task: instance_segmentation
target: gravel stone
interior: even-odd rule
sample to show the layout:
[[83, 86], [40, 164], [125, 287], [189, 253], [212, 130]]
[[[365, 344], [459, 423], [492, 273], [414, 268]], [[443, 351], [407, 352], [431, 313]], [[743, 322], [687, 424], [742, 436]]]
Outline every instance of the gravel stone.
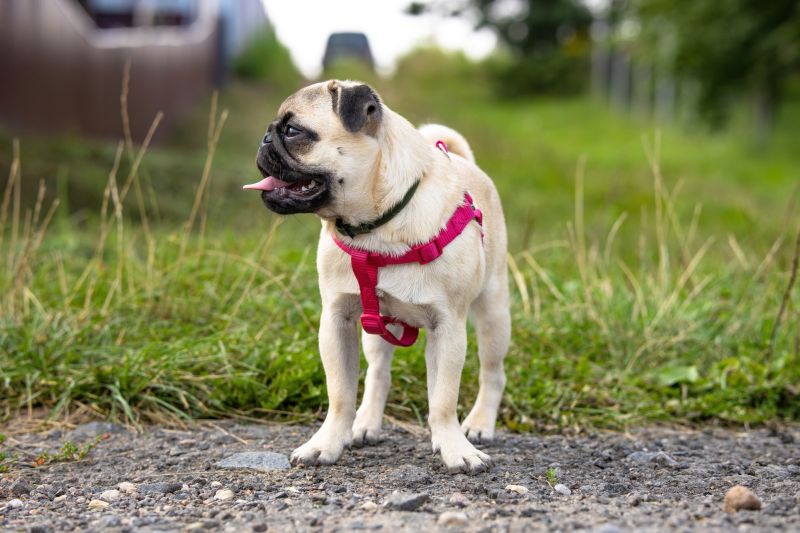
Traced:
[[469, 498], [460, 492], [457, 492], [452, 494], [448, 500], [450, 504], [455, 505], [459, 507], [464, 507], [469, 506], [470, 502]]
[[520, 495], [524, 495], [528, 493], [529, 489], [525, 486], [517, 485], [510, 484], [505, 487], [506, 492], [507, 491], [516, 493]]
[[108, 502], [112, 502], [118, 500], [120, 497], [120, 491], [115, 489], [114, 489], [104, 491], [100, 496], [99, 499]]
[[158, 483], [143, 484], [139, 485], [138, 489], [141, 494], [165, 494], [174, 493], [180, 491], [182, 487], [182, 483], [166, 482], [156, 482]]
[[568, 496], [572, 494], [571, 490], [565, 485], [563, 484], [557, 484], [553, 487], [556, 492], [557, 492], [565, 496]]
[[447, 511], [440, 514], [437, 520], [437, 524], [444, 527], [463, 527], [467, 525], [469, 521], [467, 516], [464, 512], [456, 511]]
[[662, 451], [654, 452], [636, 451], [627, 456], [628, 460], [641, 463], [653, 463], [660, 466], [675, 468], [681, 464], [668, 454]]
[[114, 528], [122, 526], [122, 521], [120, 517], [115, 515], [108, 515], [101, 517], [98, 521], [98, 527], [105, 529], [110, 528]]
[[623, 530], [618, 526], [614, 524], [604, 524], [592, 530], [592, 533], [623, 533]]
[[276, 470], [285, 470], [291, 467], [288, 457], [282, 454], [271, 452], [240, 452], [227, 457], [216, 464], [219, 468], [232, 469], [250, 469], [265, 472]]
[[19, 499], [12, 499], [7, 502], [7, 507], [13, 509], [20, 508], [24, 506], [24, 503]]
[[[217, 463], [239, 452], [268, 452], [287, 455], [317, 430], [317, 426], [260, 425], [253, 432], [238, 422], [219, 420], [212, 429], [202, 423], [190, 428], [145, 427], [142, 432], [121, 432], [92, 449], [90, 460], [55, 464], [37, 468], [11, 462], [11, 472], [0, 477], [0, 531], [29, 531], [34, 524], [56, 531], [112, 531], [151, 532], [210, 531], [233, 532], [264, 531], [378, 531], [410, 533], [433, 531], [518, 532], [558, 530], [612, 533], [640, 531], [663, 532], [793, 531], [796, 527], [800, 476], [795, 468], [800, 462], [800, 425], [779, 425], [779, 434], [768, 429], [730, 430], [713, 426], [689, 431], [677, 428], [630, 428], [626, 433], [566, 434], [523, 434], [498, 431], [494, 442], [478, 446], [493, 457], [495, 466], [487, 473], [449, 475], [436, 457], [431, 457], [429, 439], [387, 426], [380, 444], [345, 452], [337, 465], [261, 472], [251, 469], [221, 469]], [[764, 499], [761, 512], [725, 513], [722, 505], [723, 493], [735, 485], [746, 486]], [[43, 434], [16, 435], [19, 457], [34, 456], [46, 446], [58, 447], [58, 441]], [[548, 485], [543, 472], [554, 467], [573, 494], [566, 498]], [[675, 468], [650, 460], [641, 463], [627, 457], [639, 451], [657, 455], [660, 451], [680, 464]], [[422, 494], [412, 513], [387, 505], [396, 490], [407, 498]], [[121, 496], [103, 510], [89, 509], [88, 502], [115, 488]], [[441, 515], [454, 512], [468, 515], [467, 525], [440, 526]], [[10, 487], [23, 478], [31, 489], [29, 495], [15, 496]], [[222, 501], [213, 499], [219, 490], [231, 490], [233, 498]], [[512, 484], [529, 489], [524, 496], [505, 488]], [[181, 459], [176, 465], [166, 463], [169, 458]]]
[[221, 489], [216, 492], [214, 496], [214, 500], [224, 501], [232, 499], [234, 495], [233, 491], [229, 489]]
[[407, 511], [414, 511], [418, 509], [431, 498], [427, 493], [407, 493], [398, 491], [394, 491], [384, 503], [384, 507], [388, 509]]
[[108, 502], [97, 499], [92, 499], [89, 503], [88, 505], [89, 509], [94, 510], [102, 510], [108, 507], [109, 503]]
[[133, 483], [127, 482], [122, 482], [118, 484], [118, 488], [120, 492], [127, 493], [132, 493], [137, 492], [137, 487]]
[[761, 500], [749, 489], [740, 485], [736, 485], [727, 491], [724, 498], [724, 510], [729, 513], [735, 513], [740, 510], [761, 510], [762, 506]]
[[125, 429], [121, 426], [112, 423], [95, 421], [77, 426], [77, 427], [67, 433], [64, 440], [73, 441], [85, 441], [107, 433], [115, 434], [124, 433]]
[[19, 479], [12, 484], [10, 488], [11, 494], [17, 496], [24, 496], [30, 494], [31, 490], [32, 490], [29, 484], [23, 479]]

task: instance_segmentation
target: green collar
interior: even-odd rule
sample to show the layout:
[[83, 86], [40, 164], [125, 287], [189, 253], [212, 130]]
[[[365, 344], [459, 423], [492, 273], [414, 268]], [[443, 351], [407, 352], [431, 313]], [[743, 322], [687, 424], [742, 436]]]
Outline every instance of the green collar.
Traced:
[[419, 184], [417, 180], [407, 192], [401, 201], [395, 205], [388, 211], [379, 218], [373, 221], [365, 223], [355, 226], [345, 223], [341, 218], [337, 218], [335, 224], [338, 231], [342, 234], [352, 238], [358, 235], [365, 234], [387, 223], [399, 213], [409, 202], [413, 196]]

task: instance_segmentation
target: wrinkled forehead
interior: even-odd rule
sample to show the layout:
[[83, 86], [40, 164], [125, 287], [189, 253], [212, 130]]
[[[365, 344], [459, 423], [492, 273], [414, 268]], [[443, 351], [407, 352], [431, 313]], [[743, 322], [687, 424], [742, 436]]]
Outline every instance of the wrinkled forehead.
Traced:
[[278, 111], [278, 119], [284, 117], [287, 113], [291, 113], [297, 117], [315, 117], [318, 119], [328, 117], [334, 118], [334, 109], [332, 101], [333, 96], [327, 87], [327, 83], [317, 83], [304, 88], [289, 96], [281, 105]]

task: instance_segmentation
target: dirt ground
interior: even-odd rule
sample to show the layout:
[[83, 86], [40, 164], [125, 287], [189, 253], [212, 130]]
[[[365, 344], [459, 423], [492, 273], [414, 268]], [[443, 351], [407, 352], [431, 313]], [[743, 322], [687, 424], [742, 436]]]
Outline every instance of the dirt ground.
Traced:
[[[19, 459], [0, 480], [0, 528], [4, 531], [176, 531], [199, 530], [248, 531], [502, 531], [583, 530], [607, 533], [622, 531], [797, 530], [800, 526], [800, 429], [794, 426], [771, 430], [737, 431], [714, 428], [695, 430], [650, 428], [621, 433], [605, 432], [574, 437], [500, 433], [496, 442], [483, 447], [497, 463], [490, 472], [472, 476], [448, 474], [431, 451], [427, 436], [393, 426], [380, 445], [347, 451], [337, 466], [314, 468], [288, 468], [262, 472], [249, 469], [223, 469], [216, 463], [241, 451], [289, 453], [315, 430], [306, 426], [244, 425], [233, 422], [214, 422], [183, 431], [153, 426], [140, 434], [107, 424], [92, 423], [67, 432], [15, 435], [2, 445]], [[108, 431], [108, 435], [83, 460], [33, 466], [29, 460], [44, 450], [56, 451], [66, 439], [86, 442]], [[761, 511], [723, 512], [723, 496], [734, 484], [749, 487], [762, 501]]]

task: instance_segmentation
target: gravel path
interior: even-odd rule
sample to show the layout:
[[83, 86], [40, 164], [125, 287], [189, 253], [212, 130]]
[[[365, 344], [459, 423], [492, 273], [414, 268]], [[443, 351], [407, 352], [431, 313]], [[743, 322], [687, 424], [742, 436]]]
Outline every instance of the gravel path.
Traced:
[[[84, 443], [99, 433], [110, 432], [84, 460], [33, 467], [18, 464], [0, 479], [0, 529], [7, 531], [181, 531], [205, 529], [231, 531], [413, 531], [417, 533], [440, 530], [493, 531], [584, 530], [597, 532], [687, 530], [788, 530], [800, 527], [800, 427], [742, 432], [717, 429], [694, 431], [651, 428], [625, 433], [601, 433], [577, 437], [500, 434], [497, 442], [485, 448], [497, 462], [492, 472], [472, 476], [447, 474], [431, 452], [427, 438], [393, 427], [380, 445], [348, 451], [337, 466], [318, 468], [285, 468], [285, 455], [312, 433], [313, 427], [248, 425], [220, 422], [185, 431], [154, 427], [139, 435], [114, 426], [95, 423], [81, 426], [69, 434], [17, 435], [4, 444], [22, 457], [59, 448], [65, 439]], [[762, 500], [761, 511], [723, 512], [723, 495], [736, 484], [748, 487]], [[271, 471], [222, 468], [217, 462], [236, 463], [240, 458], [230, 456], [244, 451], [263, 453], [243, 457]]]

